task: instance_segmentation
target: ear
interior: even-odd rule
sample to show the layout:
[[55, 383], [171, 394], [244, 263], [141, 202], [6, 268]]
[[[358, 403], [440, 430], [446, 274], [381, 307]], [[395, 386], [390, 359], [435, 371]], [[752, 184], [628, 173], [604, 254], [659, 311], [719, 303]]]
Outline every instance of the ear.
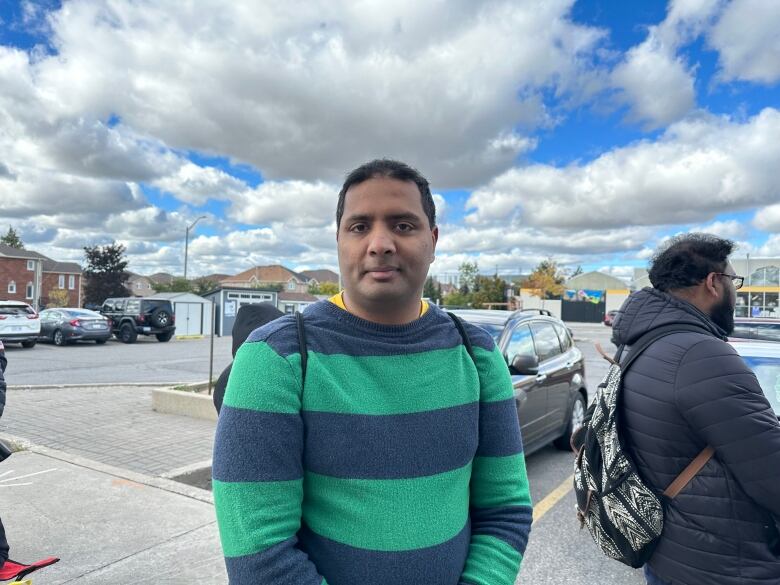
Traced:
[[438, 226], [435, 226], [431, 231], [432, 239], [432, 243], [431, 262], [435, 261], [435, 252], [439, 234]]
[[713, 296], [717, 298], [721, 296], [722, 292], [723, 291], [716, 286], [716, 280], [719, 276], [712, 272], [707, 275], [707, 276], [704, 282], [704, 288], [708, 295], [709, 296]]

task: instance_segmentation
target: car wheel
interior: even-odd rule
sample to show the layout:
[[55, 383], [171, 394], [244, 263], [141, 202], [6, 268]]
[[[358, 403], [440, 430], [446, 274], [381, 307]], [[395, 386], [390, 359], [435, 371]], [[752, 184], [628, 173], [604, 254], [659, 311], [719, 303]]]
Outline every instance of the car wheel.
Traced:
[[66, 344], [64, 336], [61, 330], [60, 329], [56, 329], [53, 334], [52, 338], [53, 342], [56, 346], [63, 346]]
[[173, 330], [168, 332], [156, 334], [156, 337], [159, 342], [167, 342], [171, 339], [173, 335]]
[[97, 345], [101, 345], [105, 344], [107, 340], [105, 339], [96, 339], [95, 341]]
[[137, 334], [134, 328], [130, 324], [126, 323], [120, 327], [120, 339], [123, 343], [130, 344], [135, 342], [137, 338]]
[[555, 447], [561, 450], [571, 450], [571, 434], [583, 425], [585, 416], [586, 409], [585, 400], [582, 394], [578, 393], [572, 406], [565, 432], [557, 439], [554, 442]]
[[34, 341], [27, 341], [21, 342], [21, 346], [24, 348], [32, 348], [36, 345], [37, 341], [33, 340]]
[[172, 320], [170, 312], [163, 308], [159, 307], [153, 311], [151, 315], [150, 320], [152, 324], [156, 328], [164, 328], [170, 325]]

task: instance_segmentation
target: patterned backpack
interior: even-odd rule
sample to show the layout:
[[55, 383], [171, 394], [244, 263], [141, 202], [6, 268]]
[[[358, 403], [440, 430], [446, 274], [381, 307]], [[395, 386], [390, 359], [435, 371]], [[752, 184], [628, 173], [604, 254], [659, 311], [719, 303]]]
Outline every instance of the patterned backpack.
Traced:
[[577, 453], [574, 468], [574, 489], [577, 501], [577, 515], [582, 526], [586, 526], [596, 543], [606, 555], [634, 568], [640, 568], [651, 556], [663, 529], [663, 498], [673, 499], [704, 466], [714, 453], [712, 447], [706, 447], [669, 486], [662, 494], [658, 494], [643, 481], [636, 471], [636, 467], [622, 443], [619, 429], [618, 408], [623, 376], [634, 361], [649, 345], [664, 336], [681, 331], [694, 331], [702, 333], [702, 329], [691, 325], [677, 324], [658, 328], [645, 334], [634, 343], [628, 356], [621, 365], [620, 360], [624, 347], [620, 347], [614, 359], [604, 356], [612, 364], [604, 380], [599, 386], [593, 403], [588, 410], [583, 427], [572, 437], [572, 445]]

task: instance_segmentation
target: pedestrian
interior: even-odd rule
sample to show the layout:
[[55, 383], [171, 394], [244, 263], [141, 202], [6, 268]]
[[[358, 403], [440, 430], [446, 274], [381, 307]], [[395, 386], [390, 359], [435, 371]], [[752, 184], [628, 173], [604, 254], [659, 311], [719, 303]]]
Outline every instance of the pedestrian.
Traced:
[[644, 570], [648, 585], [755, 585], [780, 583], [780, 551], [776, 550], [777, 532], [774, 519], [780, 518], [780, 425], [754, 374], [726, 340], [733, 329], [736, 291], [744, 283], [728, 259], [734, 248], [733, 242], [707, 234], [686, 234], [674, 238], [654, 255], [649, 272], [651, 286], [634, 293], [626, 300], [613, 327], [613, 343], [629, 346], [651, 330], [671, 325], [693, 326], [698, 330], [677, 332], [661, 337], [644, 350], [624, 376], [619, 415], [625, 445], [644, 481], [660, 494], [708, 444], [715, 453], [675, 498], [665, 501], [663, 532]]
[[[7, 359], [5, 355], [5, 349], [1, 340], [0, 343], [0, 417], [2, 417], [6, 400], [6, 384], [4, 374], [7, 364]], [[9, 546], [2, 521], [0, 518], [0, 570], [8, 559], [9, 550]], [[0, 461], [6, 458], [8, 454], [4, 445], [0, 442]]]
[[[232, 354], [234, 359], [239, 348], [251, 333], [256, 329], [283, 315], [276, 307], [269, 303], [259, 303], [255, 304], [242, 305], [239, 309], [232, 330]], [[233, 365], [232, 361], [220, 375], [214, 388], [213, 401], [218, 414], [221, 408], [227, 384]]]
[[217, 427], [213, 464], [215, 509], [231, 584], [338, 585], [514, 585], [531, 526], [531, 504], [513, 389], [507, 365], [487, 332], [452, 319], [436, 306], [420, 300], [438, 238], [433, 201], [427, 179], [406, 164], [385, 159], [369, 162], [349, 173], [341, 190], [336, 211], [337, 245], [343, 292], [310, 306], [303, 315], [304, 345], [294, 316], [285, 316], [255, 331], [237, 352]]

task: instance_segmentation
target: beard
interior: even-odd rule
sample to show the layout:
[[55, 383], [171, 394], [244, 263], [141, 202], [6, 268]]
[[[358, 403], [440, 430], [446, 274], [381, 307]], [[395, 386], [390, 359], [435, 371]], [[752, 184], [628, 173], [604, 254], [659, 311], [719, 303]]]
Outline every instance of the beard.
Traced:
[[734, 307], [729, 296], [725, 296], [720, 303], [712, 308], [710, 316], [712, 321], [729, 335], [734, 331]]

